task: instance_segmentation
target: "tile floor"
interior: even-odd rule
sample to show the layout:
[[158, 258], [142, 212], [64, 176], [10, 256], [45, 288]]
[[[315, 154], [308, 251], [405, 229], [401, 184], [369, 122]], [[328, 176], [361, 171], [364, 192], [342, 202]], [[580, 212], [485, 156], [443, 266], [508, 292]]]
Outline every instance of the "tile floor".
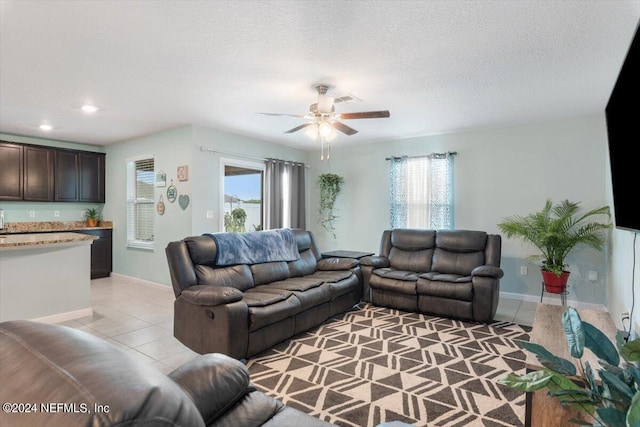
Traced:
[[[163, 372], [168, 373], [198, 355], [173, 337], [173, 306], [174, 296], [171, 287], [145, 283], [115, 276], [91, 281], [91, 294], [93, 315], [59, 323], [63, 325], [85, 331], [104, 339]], [[509, 321], [528, 326], [532, 325], [536, 303], [501, 298], [496, 320]]]

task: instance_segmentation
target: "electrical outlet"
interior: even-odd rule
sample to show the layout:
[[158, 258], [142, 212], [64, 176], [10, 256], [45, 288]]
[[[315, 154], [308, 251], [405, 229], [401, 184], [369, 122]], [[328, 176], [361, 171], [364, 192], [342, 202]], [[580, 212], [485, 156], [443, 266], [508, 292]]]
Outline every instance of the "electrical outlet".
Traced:
[[520, 274], [523, 275], [527, 275], [528, 273], [528, 269], [526, 265], [522, 265], [520, 268]]
[[620, 315], [621, 320], [622, 322], [626, 321], [630, 319], [630, 313], [628, 312], [622, 312]]
[[589, 271], [588, 274], [588, 280], [594, 282], [595, 282], [598, 280], [598, 276], [597, 271]]
[[214, 215], [214, 211], [210, 210], [207, 210], [206, 213], [206, 218], [209, 219], [213, 219]]
[[31, 218], [35, 218], [36, 216], [36, 212], [34, 210], [30, 210], [29, 213], [29, 217]]
[[86, 211], [82, 210], [80, 212], [80, 217], [83, 218], [85, 217], [85, 212]]
[[55, 210], [54, 213], [54, 217], [58, 217], [60, 216], [60, 212], [57, 210]]

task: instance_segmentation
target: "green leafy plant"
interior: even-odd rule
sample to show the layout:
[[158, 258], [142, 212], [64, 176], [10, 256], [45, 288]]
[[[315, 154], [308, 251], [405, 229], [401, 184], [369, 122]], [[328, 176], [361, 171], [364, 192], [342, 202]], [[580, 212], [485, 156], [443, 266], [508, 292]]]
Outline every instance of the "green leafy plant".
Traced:
[[344, 179], [337, 174], [327, 173], [318, 176], [318, 184], [320, 191], [320, 201], [319, 205], [320, 225], [326, 230], [332, 233], [333, 237], [336, 238], [334, 225], [334, 221], [339, 217], [334, 214], [334, 205], [337, 197], [341, 190], [341, 186], [344, 182]]
[[247, 215], [244, 209], [240, 208], [234, 208], [230, 213], [226, 212], [224, 216], [224, 226], [226, 232], [245, 232], [245, 224]]
[[[562, 321], [569, 351], [572, 357], [576, 359], [575, 363], [554, 355], [543, 347], [537, 344], [522, 341], [520, 346], [536, 355], [544, 369], [523, 374], [510, 373], [499, 379], [498, 383], [521, 391], [530, 392], [546, 388], [549, 394], [559, 400], [563, 406], [568, 406], [585, 414], [593, 422], [571, 419], [575, 424], [595, 426], [622, 427], [640, 427], [640, 369], [638, 365], [640, 358], [640, 338], [624, 343], [623, 332], [617, 334], [617, 345], [620, 350], [599, 330], [587, 322], [583, 322], [575, 308], [569, 308], [563, 315]], [[600, 360], [600, 368], [595, 370], [588, 362], [583, 363], [582, 359], [585, 348], [593, 352]], [[624, 361], [621, 365], [621, 356]]]
[[519, 237], [532, 244], [540, 250], [541, 254], [533, 255], [526, 258], [530, 261], [542, 261], [542, 269], [560, 276], [566, 266], [566, 258], [577, 245], [584, 244], [598, 251], [602, 250], [605, 242], [604, 230], [611, 227], [611, 222], [586, 221], [597, 216], [605, 216], [610, 219], [610, 207], [605, 206], [582, 213], [579, 203], [565, 200], [554, 205], [551, 200], [547, 200], [545, 206], [542, 210], [525, 216], [515, 215], [506, 218], [496, 226], [508, 237]]
[[100, 213], [98, 209], [96, 208], [87, 208], [86, 211], [86, 218], [91, 219], [99, 219], [100, 217]]

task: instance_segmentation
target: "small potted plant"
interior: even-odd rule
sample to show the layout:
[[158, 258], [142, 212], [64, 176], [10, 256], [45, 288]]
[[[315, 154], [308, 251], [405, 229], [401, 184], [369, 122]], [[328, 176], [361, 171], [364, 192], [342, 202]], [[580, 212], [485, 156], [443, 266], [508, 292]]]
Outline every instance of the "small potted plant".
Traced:
[[551, 200], [547, 200], [543, 209], [525, 216], [516, 215], [506, 218], [496, 226], [508, 237], [519, 237], [537, 247], [541, 253], [527, 257], [529, 261], [542, 261], [541, 271], [546, 291], [554, 293], [564, 293], [569, 275], [566, 269], [566, 258], [577, 245], [584, 244], [598, 251], [602, 250], [605, 242], [604, 230], [611, 227], [611, 222], [587, 221], [593, 217], [602, 216], [610, 218], [609, 206], [605, 206], [582, 213], [578, 203], [565, 200], [554, 205]]
[[[584, 414], [589, 421], [570, 420], [576, 424], [594, 426], [621, 427], [636, 427], [640, 425], [640, 349], [640, 338], [625, 342], [625, 334], [619, 330], [616, 339], [618, 349], [603, 333], [590, 323], [582, 321], [577, 311], [572, 307], [563, 313], [562, 324], [572, 361], [556, 356], [541, 345], [524, 341], [518, 342], [522, 347], [536, 355], [544, 369], [523, 374], [509, 373], [498, 380], [498, 383], [521, 391], [530, 392], [546, 388], [549, 394], [560, 401], [563, 406], [567, 406]], [[585, 349], [589, 350], [600, 359], [600, 367], [592, 366], [582, 360]]]
[[87, 225], [90, 227], [97, 227], [100, 217], [100, 215], [98, 209], [94, 208], [88, 208], [86, 211], [86, 217]]

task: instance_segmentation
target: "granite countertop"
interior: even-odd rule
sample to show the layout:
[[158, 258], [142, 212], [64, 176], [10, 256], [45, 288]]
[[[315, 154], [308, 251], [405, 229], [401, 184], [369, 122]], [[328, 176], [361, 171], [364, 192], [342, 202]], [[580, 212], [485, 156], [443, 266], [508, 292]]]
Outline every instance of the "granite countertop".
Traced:
[[0, 249], [30, 246], [68, 244], [73, 244], [86, 242], [90, 242], [99, 238], [98, 236], [77, 233], [69, 232], [63, 232], [61, 233], [47, 233], [25, 234], [6, 235], [0, 236]]
[[85, 221], [53, 221], [49, 222], [21, 222], [5, 223], [4, 229], [0, 229], [0, 235], [6, 234], [25, 233], [61, 232], [70, 231], [104, 229], [112, 229], [113, 227], [112, 221], [100, 221], [98, 227], [88, 227]]

